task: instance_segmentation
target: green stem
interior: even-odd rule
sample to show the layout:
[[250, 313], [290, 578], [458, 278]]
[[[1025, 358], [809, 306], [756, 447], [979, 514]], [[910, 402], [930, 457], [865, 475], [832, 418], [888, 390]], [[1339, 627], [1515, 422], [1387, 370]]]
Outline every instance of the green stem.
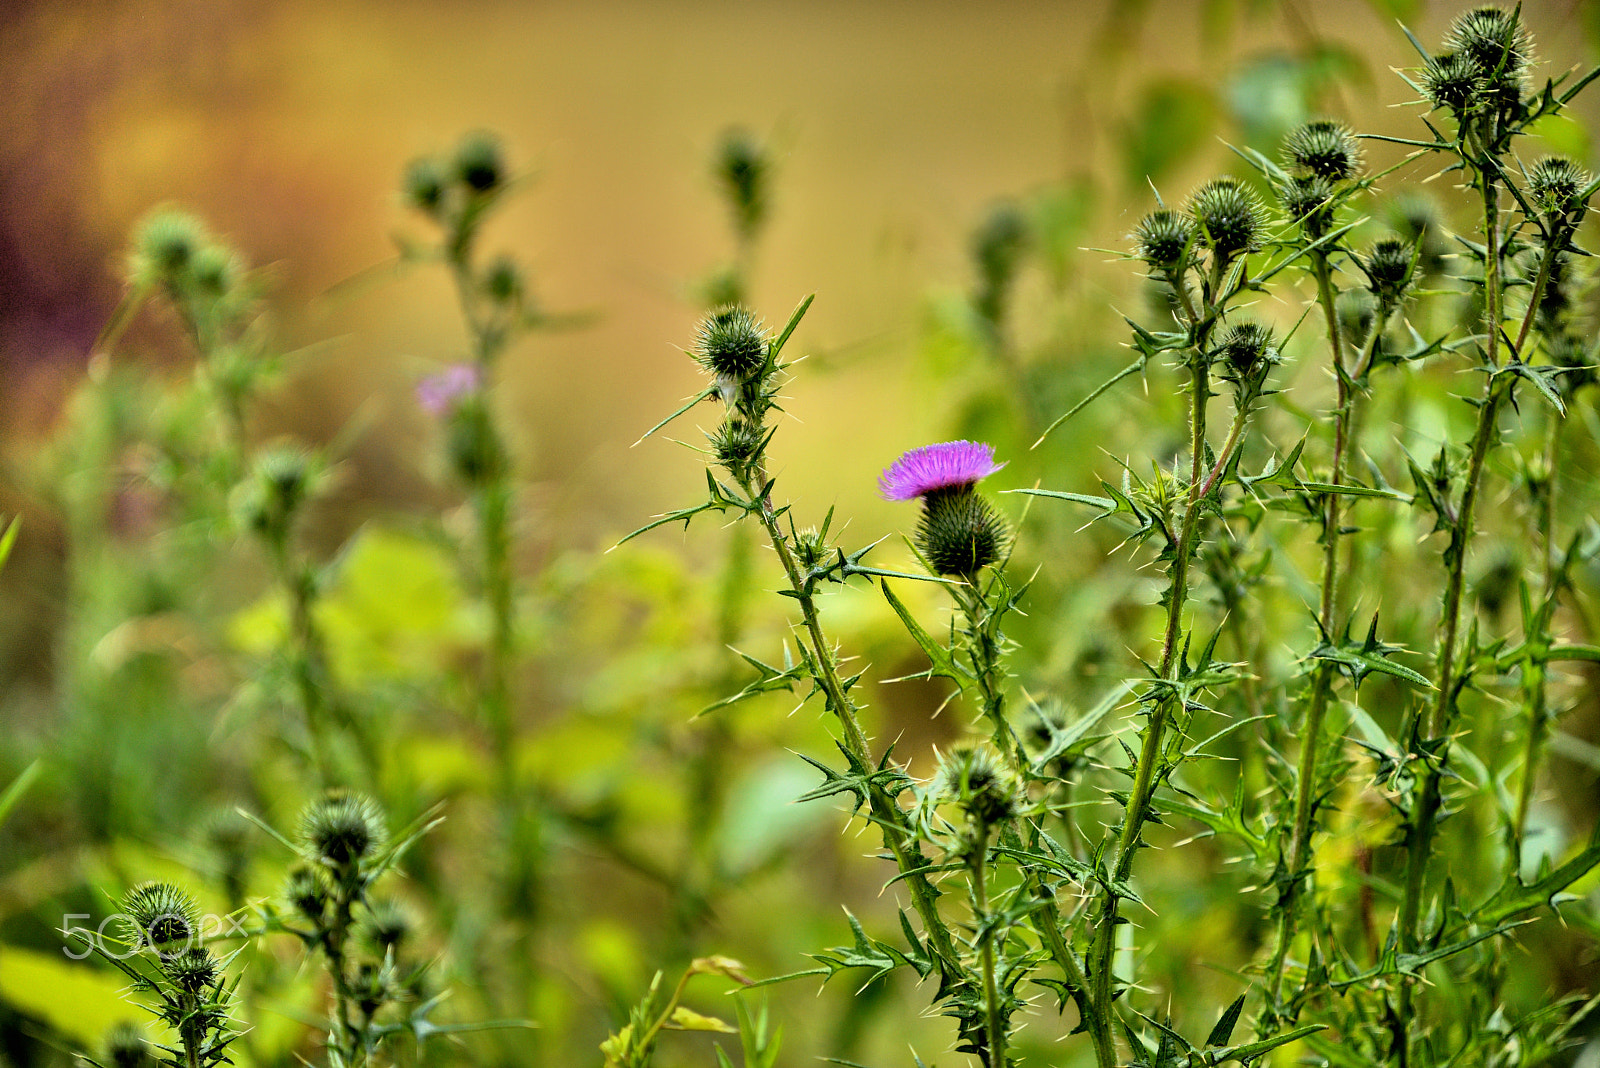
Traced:
[[[1112, 967], [1120, 903], [1117, 886], [1125, 883], [1131, 873], [1137, 842], [1150, 807], [1173, 697], [1169, 688], [1151, 709], [1118, 837], [1116, 857], [1111, 879], [1104, 885], [1101, 912], [1090, 953], [1089, 971], [1095, 1016], [1091, 1027], [1097, 1052], [1115, 1048], [1111, 1032], [1114, 993]], [[1188, 572], [1198, 526], [1205, 447], [1205, 430], [1209, 384], [1208, 365], [1199, 345], [1192, 354], [1191, 435], [1191, 486], [1173, 562], [1159, 676], [1165, 682], [1175, 682], [1182, 612], [1188, 596]], [[1219, 459], [1220, 469], [1226, 469], [1227, 452]]]
[[[1522, 775], [1513, 824], [1510, 870], [1515, 873], [1520, 870], [1528, 814], [1538, 777], [1538, 764], [1550, 722], [1545, 664], [1540, 661], [1524, 663], [1522, 683], [1528, 720]], [[1531, 632], [1524, 635], [1524, 641], [1547, 638], [1557, 592], [1557, 547], [1555, 541], [1555, 503], [1558, 486], [1561, 429], [1564, 423], [1557, 412], [1549, 412], [1547, 418], [1544, 457], [1545, 480], [1539, 505], [1539, 539], [1543, 553], [1541, 590], [1543, 598], [1540, 610], [1530, 622]]]
[[[757, 493], [769, 481], [763, 465], [755, 464], [738, 476], [741, 487], [756, 505], [756, 513], [782, 565], [801, 608], [806, 638], [810, 644], [817, 682], [842, 729], [846, 750], [861, 766], [871, 769], [875, 764], [855, 707], [839, 679], [832, 649], [821, 626], [814, 598], [806, 589], [803, 577], [768, 497]], [[928, 940], [944, 972], [951, 977], [959, 976], [959, 955], [947, 927], [940, 918], [935, 903], [939, 893], [919, 870], [927, 865], [903, 811], [888, 792], [875, 782], [869, 782], [866, 793], [869, 809], [907, 885]]]
[[1006, 715], [1003, 682], [1005, 676], [1001, 664], [1001, 652], [995, 632], [997, 622], [975, 575], [962, 576], [966, 584], [949, 587], [967, 622], [966, 636], [969, 656], [978, 688], [982, 714], [993, 725], [992, 742], [1003, 754], [1014, 772], [1024, 776], [1027, 766], [1025, 751]]
[[[1305, 882], [1317, 791], [1317, 765], [1322, 746], [1322, 734], [1336, 671], [1330, 661], [1323, 661], [1317, 667], [1302, 729], [1292, 830], [1285, 858], [1289, 879], [1280, 902], [1275, 947], [1269, 967], [1261, 1034], [1271, 1031], [1279, 1021], [1279, 998], [1287, 957], [1298, 927], [1299, 905]], [[1380, 314], [1372, 325], [1352, 375], [1347, 371], [1327, 256], [1314, 252], [1312, 264], [1328, 334], [1337, 395], [1330, 483], [1338, 486], [1344, 483], [1356, 398], [1350, 393], [1350, 383], [1365, 374], [1387, 323], [1387, 314]], [[1336, 633], [1339, 584], [1339, 554], [1342, 535], [1342, 496], [1331, 492], [1324, 499], [1322, 576], [1317, 617], [1321, 634], [1330, 637]]]
[[974, 920], [979, 934], [978, 946], [984, 993], [988, 1068], [1006, 1068], [1006, 1028], [1001, 1009], [995, 958], [994, 935], [989, 908], [986, 877], [988, 832], [986, 827], [981, 829], [969, 865]]
[[[1442, 805], [1442, 766], [1447, 757], [1447, 736], [1455, 711], [1457, 637], [1460, 623], [1465, 564], [1485, 459], [1498, 433], [1498, 412], [1506, 392], [1493, 372], [1499, 368], [1498, 352], [1503, 298], [1501, 276], [1497, 186], [1486, 166], [1477, 169], [1483, 196], [1485, 243], [1485, 361], [1490, 374], [1481, 400], [1461, 500], [1448, 532], [1447, 577], [1436, 656], [1436, 696], [1417, 728], [1423, 741], [1437, 741], [1441, 747], [1435, 759], [1424, 759], [1408, 836], [1405, 878], [1397, 918], [1398, 948], [1401, 953], [1415, 953], [1426, 870]], [[1396, 1052], [1402, 1068], [1412, 1064], [1414, 982], [1404, 981], [1399, 990], [1398, 1016], [1403, 1030]]]

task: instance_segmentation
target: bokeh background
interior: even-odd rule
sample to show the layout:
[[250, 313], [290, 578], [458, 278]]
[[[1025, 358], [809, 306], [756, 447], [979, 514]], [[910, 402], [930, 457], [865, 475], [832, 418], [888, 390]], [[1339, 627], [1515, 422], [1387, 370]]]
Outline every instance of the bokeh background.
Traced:
[[[1224, 141], [1269, 150], [1295, 122], [1330, 113], [1365, 131], [1417, 135], [1411, 90], [1390, 70], [1416, 61], [1395, 19], [1432, 42], [1458, 8], [1416, 0], [951, 2], [525, 3], [317, 0], [37, 3], [0, 5], [0, 513], [23, 516], [22, 535], [0, 581], [0, 783], [43, 755], [45, 774], [0, 832], [0, 1057], [20, 1066], [55, 1062], [110, 1021], [105, 984], [56, 967], [54, 930], [63, 911], [105, 912], [107, 894], [155, 873], [202, 877], [207, 813], [239, 803], [287, 821], [309, 791], [263, 727], [240, 726], [230, 694], [247, 678], [267, 577], [249, 552], [158, 612], [84, 570], [63, 502], [103, 459], [136, 481], [135, 453], [85, 445], [85, 390], [124, 373], [181, 389], [194, 358], [158, 308], [143, 316], [93, 377], [89, 353], [121, 297], [129, 229], [154, 205], [182, 205], [271, 273], [274, 332], [293, 359], [250, 418], [251, 438], [332, 446], [339, 477], [306, 531], [313, 556], [365, 561], [373, 577], [340, 588], [370, 618], [399, 610], [359, 600], [403, 574], [438, 576], [437, 613], [470, 615], [470, 595], [435, 548], [460, 521], [461, 497], [439, 458], [439, 433], [412, 395], [417, 380], [467, 351], [453, 296], [442, 273], [397, 263], [395, 234], [424, 232], [397, 192], [406, 163], [478, 129], [497, 132], [523, 187], [486, 233], [485, 249], [518, 255], [540, 305], [574, 324], [530, 337], [507, 355], [498, 403], [517, 455], [526, 670], [519, 691], [528, 773], [558, 795], [547, 841], [550, 936], [535, 949], [539, 984], [519, 1011], [545, 1025], [526, 1047], [484, 1039], [434, 1056], [509, 1063], [583, 1063], [656, 970], [696, 953], [727, 952], [767, 975], [802, 968], [804, 952], [844, 940], [839, 904], [888, 920], [864, 837], [839, 838], [836, 812], [787, 806], [812, 780], [783, 748], [826, 752], [825, 724], [779, 699], [755, 703], [712, 736], [693, 713], [738, 677], [716, 639], [716, 590], [727, 539], [712, 522], [606, 554], [624, 533], [704, 492], [699, 458], [662, 438], [632, 443], [701, 382], [685, 353], [710, 279], [736, 255], [729, 211], [711, 169], [718, 143], [736, 125], [764, 144], [772, 159], [770, 219], [749, 263], [750, 303], [772, 323], [813, 292], [777, 452], [783, 489], [815, 521], [835, 506], [856, 545], [907, 529], [911, 516], [875, 496], [875, 474], [907, 446], [969, 434], [997, 440], [1018, 486], [1042, 476], [1073, 490], [1135, 443], [1160, 398], [1117, 402], [1030, 455], [1031, 438], [1118, 361], [1121, 314], [1143, 301], [1136, 274], [1111, 254], [1157, 194], [1176, 202], [1208, 175], [1238, 167]], [[447, 681], [470, 663], [473, 626], [401, 620], [388, 630], [357, 622], [343, 640], [391, 655], [365, 674], [404, 768], [382, 791], [398, 817], [442, 798], [457, 806], [410, 891], [470, 1015], [500, 1007], [472, 986], [486, 927], [471, 862], [492, 830], [475, 804], [473, 725]], [[897, 1062], [909, 1037], [928, 1055], [943, 1052], [941, 1024], [838, 985], [776, 988], [795, 1060], [820, 1053]], [[616, 841], [683, 875], [695, 861], [682, 770], [711, 744], [727, 749], [715, 848], [745, 873], [708, 916], [683, 919], [684, 883], [640, 873]], [[998, 203], [1015, 206], [1031, 227], [1002, 359], [989, 352], [972, 310], [974, 236]], [[1551, 74], [1592, 58], [1600, 32], [1594, 4], [1539, 0], [1522, 8]], [[941, 694], [908, 685], [877, 695], [880, 736], [900, 736], [913, 762], [960, 733], [953, 716], [929, 722]], [[844, 594], [835, 610], [883, 677], [917, 669], [914, 650], [871, 598]], [[1116, 639], [1081, 630], [1040, 643], [1035, 665], [1046, 676], [1086, 679]], [[249, 1063], [282, 1063], [317, 1050], [293, 1008], [275, 1002]], [[1099, 550], [1054, 563], [1056, 587], [1115, 605], [1138, 581], [1097, 575]], [[156, 567], [136, 545], [156, 528], [107, 512], [116, 574]], [[1591, 95], [1545, 140], [1586, 160], [1598, 105]], [[105, 652], [119, 625], [176, 612], [190, 622], [145, 633], [128, 659]], [[781, 605], [750, 607], [752, 646], [773, 655], [782, 634]], [[251, 893], [273, 893], [283, 859], [251, 854]], [[709, 1063], [709, 1047], [686, 1040], [663, 1051], [672, 1063]], [[140, 656], [163, 663], [133, 688], [124, 674]], [[1173, 973], [1210, 985], [1199, 951]], [[693, 413], [667, 435], [697, 444]], [[296, 1006], [315, 1003], [314, 983], [300, 974]], [[432, 643], [407, 673], [405, 641]]]

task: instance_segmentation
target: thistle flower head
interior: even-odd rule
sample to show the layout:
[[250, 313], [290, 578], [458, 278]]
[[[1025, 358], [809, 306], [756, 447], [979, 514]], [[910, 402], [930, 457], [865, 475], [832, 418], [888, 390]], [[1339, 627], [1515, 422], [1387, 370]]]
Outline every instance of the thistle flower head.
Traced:
[[335, 789], [309, 806], [302, 815], [300, 823], [300, 839], [310, 857], [332, 868], [348, 869], [381, 849], [387, 839], [387, 830], [382, 812], [374, 801], [363, 795]]
[[1264, 211], [1256, 195], [1230, 175], [1209, 181], [1193, 194], [1186, 209], [1198, 229], [1200, 242], [1213, 251], [1216, 256], [1227, 259], [1260, 249], [1265, 223]]
[[983, 568], [998, 563], [1009, 541], [1009, 528], [1005, 520], [984, 497], [967, 485], [932, 492], [923, 496], [923, 509], [915, 536], [918, 545], [935, 574], [973, 577]]
[[481, 369], [474, 363], [461, 362], [450, 365], [438, 373], [423, 378], [416, 386], [416, 397], [420, 406], [434, 417], [443, 418], [465, 399], [474, 395], [482, 388], [483, 378]]
[[992, 445], [962, 440], [929, 445], [910, 450], [897, 459], [878, 479], [881, 495], [890, 500], [910, 500], [942, 490], [961, 488], [969, 489], [985, 477], [999, 470], [1004, 464], [995, 464]]
[[395, 901], [386, 899], [373, 904], [369, 916], [362, 929], [365, 938], [381, 957], [389, 949], [399, 946], [410, 934], [412, 923], [406, 911]]
[[1528, 189], [1535, 208], [1543, 218], [1547, 227], [1553, 230], [1568, 230], [1576, 228], [1587, 212], [1587, 201], [1582, 194], [1589, 184], [1590, 176], [1584, 169], [1568, 158], [1556, 156], [1541, 159], [1528, 172]]
[[283, 898], [304, 917], [314, 923], [320, 923], [324, 916], [328, 899], [328, 891], [322, 879], [314, 869], [304, 865], [296, 865], [289, 870], [283, 892]]
[[1287, 135], [1283, 143], [1283, 159], [1291, 169], [1335, 182], [1352, 178], [1358, 173], [1361, 161], [1359, 146], [1354, 134], [1341, 123], [1329, 120], [1315, 120], [1301, 125]]
[[1132, 235], [1135, 245], [1136, 255], [1150, 266], [1159, 270], [1174, 270], [1181, 266], [1194, 238], [1194, 226], [1192, 220], [1179, 212], [1163, 208], [1147, 214], [1136, 227]]
[[147, 882], [129, 891], [120, 903], [130, 944], [147, 944], [160, 953], [172, 952], [198, 938], [201, 919], [199, 906], [189, 894], [173, 884], [161, 882]]
[[742, 381], [755, 377], [765, 365], [768, 348], [768, 338], [760, 320], [743, 308], [731, 307], [719, 310], [703, 319], [698, 329], [693, 355], [711, 373], [721, 378]]
[[1464, 57], [1472, 63], [1480, 76], [1496, 80], [1500, 84], [1519, 83], [1532, 59], [1531, 38], [1517, 13], [1492, 6], [1483, 6], [1468, 11], [1455, 18], [1445, 38], [1444, 45], [1448, 50]]
[[199, 219], [188, 213], [170, 209], [158, 209], [145, 217], [136, 227], [130, 265], [130, 277], [135, 284], [171, 283], [190, 267], [191, 259], [209, 242], [206, 229]]

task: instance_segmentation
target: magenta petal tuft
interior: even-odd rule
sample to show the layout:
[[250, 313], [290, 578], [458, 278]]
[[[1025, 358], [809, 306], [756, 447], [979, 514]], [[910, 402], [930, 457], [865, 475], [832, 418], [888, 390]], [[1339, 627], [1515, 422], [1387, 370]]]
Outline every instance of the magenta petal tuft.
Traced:
[[909, 500], [940, 490], [972, 485], [1005, 465], [994, 462], [992, 445], [964, 440], [928, 445], [908, 451], [893, 463], [879, 478], [880, 493], [889, 500]]

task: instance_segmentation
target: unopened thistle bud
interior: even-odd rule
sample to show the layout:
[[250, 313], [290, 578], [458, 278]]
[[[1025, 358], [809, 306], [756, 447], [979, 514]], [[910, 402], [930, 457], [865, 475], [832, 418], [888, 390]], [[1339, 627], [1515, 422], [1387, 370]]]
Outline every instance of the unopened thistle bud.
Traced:
[[1147, 214], [1139, 223], [1133, 233], [1136, 255], [1151, 267], [1163, 271], [1174, 271], [1182, 268], [1194, 240], [1194, 225], [1188, 217], [1178, 212], [1163, 208]]
[[489, 267], [485, 274], [483, 283], [485, 292], [496, 304], [507, 305], [517, 304], [522, 301], [525, 291], [523, 275], [517, 263], [507, 255], [496, 259]]
[[1473, 103], [1483, 82], [1478, 67], [1469, 56], [1456, 53], [1447, 53], [1430, 58], [1422, 75], [1422, 88], [1427, 98], [1435, 107], [1444, 108], [1459, 115], [1465, 112]]
[[1587, 201], [1583, 194], [1590, 183], [1590, 175], [1573, 161], [1564, 157], [1546, 157], [1535, 164], [1528, 173], [1528, 188], [1532, 205], [1539, 214], [1547, 232], [1552, 236], [1568, 235], [1580, 225], [1588, 209]]
[[1328, 234], [1333, 217], [1332, 202], [1334, 191], [1329, 178], [1314, 174], [1307, 176], [1292, 176], [1277, 190], [1279, 199], [1290, 220], [1300, 225], [1308, 238], [1315, 240]]
[[979, 826], [990, 827], [1015, 815], [1018, 792], [1010, 777], [987, 749], [975, 748], [962, 748], [956, 750], [941, 763], [936, 780], [936, 788], [941, 798], [959, 805]]
[[979, 276], [973, 302], [978, 312], [988, 323], [998, 325], [1004, 318], [1010, 292], [1030, 236], [1028, 220], [1016, 203], [1006, 201], [995, 206], [972, 236], [971, 253]]
[[305, 918], [315, 924], [322, 923], [329, 898], [327, 887], [316, 871], [304, 865], [298, 865], [290, 869], [282, 894], [289, 904]]
[[500, 185], [504, 178], [504, 165], [499, 140], [492, 134], [480, 131], [468, 134], [458, 146], [455, 159], [455, 170], [457, 178], [475, 193], [486, 193]]
[[163, 963], [163, 970], [176, 986], [192, 994], [198, 993], [214, 984], [218, 974], [218, 962], [204, 946], [196, 946], [167, 958]]
[[1194, 193], [1188, 205], [1188, 213], [1197, 227], [1200, 243], [1211, 249], [1214, 255], [1225, 261], [1260, 248], [1264, 225], [1264, 212], [1257, 197], [1235, 178], [1224, 176], [1207, 183]]
[[1471, 61], [1479, 75], [1499, 85], [1519, 84], [1532, 58], [1531, 39], [1518, 14], [1495, 7], [1485, 6], [1468, 11], [1457, 17], [1447, 34], [1444, 42], [1445, 48]]
[[104, 1045], [106, 1068], [156, 1068], [158, 1063], [148, 1042], [139, 1028], [133, 1024], [123, 1023], [111, 1028], [106, 1037]]
[[234, 290], [244, 272], [241, 258], [230, 248], [217, 242], [200, 247], [193, 255], [190, 266], [190, 275], [197, 289], [209, 297], [220, 297]]
[[1283, 143], [1283, 157], [1286, 164], [1293, 170], [1334, 182], [1342, 181], [1355, 177], [1360, 168], [1361, 156], [1358, 143], [1353, 133], [1341, 123], [1329, 120], [1316, 120], [1301, 125], [1287, 135]]
[[442, 204], [446, 181], [446, 176], [438, 161], [430, 156], [413, 160], [408, 166], [403, 178], [403, 193], [407, 201], [415, 208], [429, 215], [436, 214]]
[[1398, 238], [1385, 238], [1376, 242], [1365, 257], [1361, 258], [1359, 262], [1368, 280], [1369, 289], [1382, 307], [1392, 309], [1398, 305], [1412, 281], [1415, 246], [1411, 243]]
[[362, 931], [367, 942], [381, 955], [392, 949], [399, 947], [409, 936], [412, 926], [409, 916], [399, 904], [390, 900], [383, 900], [374, 904]]
[[130, 280], [135, 284], [150, 285], [154, 284], [175, 285], [187, 272], [195, 255], [206, 245], [208, 241], [204, 225], [194, 216], [181, 211], [160, 209], [145, 217], [136, 229], [129, 266]]
[[199, 937], [201, 917], [199, 906], [189, 894], [173, 884], [161, 882], [149, 882], [136, 887], [125, 895], [120, 904], [130, 945], [146, 945], [162, 954], [172, 953], [186, 947]]
[[735, 410], [728, 417], [718, 429], [709, 435], [712, 452], [718, 463], [737, 475], [759, 454], [766, 438], [766, 433], [762, 427], [747, 420]]
[[697, 334], [693, 355], [713, 375], [738, 382], [755, 377], [764, 368], [768, 349], [768, 339], [761, 322], [745, 309], [734, 307], [720, 310], [706, 317], [701, 323]]
[[1270, 370], [1279, 360], [1278, 351], [1272, 330], [1262, 323], [1246, 320], [1233, 325], [1222, 338], [1218, 351], [1222, 359], [1221, 377], [1236, 384], [1239, 403], [1246, 404], [1258, 395]]
[[825, 538], [814, 528], [807, 528], [797, 532], [794, 539], [794, 554], [798, 563], [808, 570], [816, 568], [826, 560], [830, 553], [830, 548]]
[[387, 840], [387, 828], [381, 811], [375, 802], [363, 795], [335, 789], [309, 806], [301, 816], [299, 836], [308, 857], [335, 869], [351, 869], [380, 850]]

